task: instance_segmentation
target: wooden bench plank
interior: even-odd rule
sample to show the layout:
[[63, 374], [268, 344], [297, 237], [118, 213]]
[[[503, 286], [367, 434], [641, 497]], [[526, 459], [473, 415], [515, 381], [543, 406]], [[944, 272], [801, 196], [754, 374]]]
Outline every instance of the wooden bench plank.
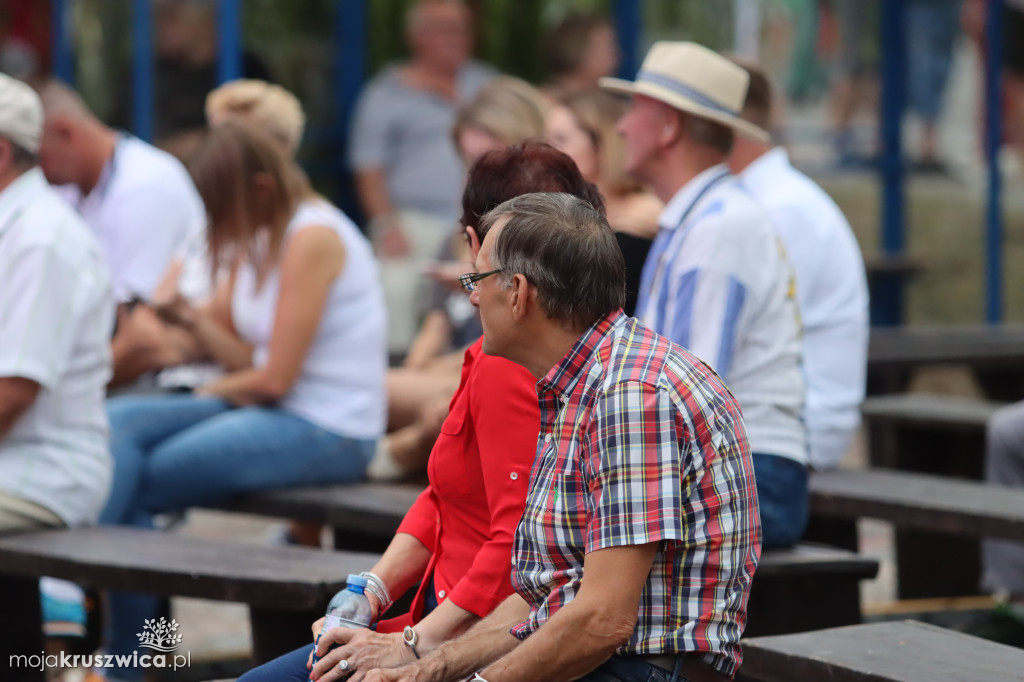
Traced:
[[1024, 668], [1024, 650], [995, 643], [923, 623], [903, 621], [851, 626], [808, 633], [747, 639], [743, 641], [744, 662], [737, 679], [761, 682], [791, 682], [797, 680], [828, 680], [832, 682], [1008, 682], [1021, 679]]
[[902, 471], [873, 469], [854, 471], [837, 470], [813, 473], [809, 480], [811, 514], [854, 519], [868, 517], [891, 522], [898, 526], [972, 537], [995, 537], [1024, 541], [1024, 494], [1018, 489], [993, 486], [978, 482]]
[[16, 575], [57, 577], [97, 587], [230, 601], [244, 602], [255, 608], [297, 611], [323, 608], [332, 595], [344, 587], [347, 574], [367, 570], [377, 559], [378, 555], [349, 552], [326, 552], [309, 548], [233, 545], [229, 548], [218, 542], [172, 534], [122, 527], [99, 527], [82, 529], [49, 531], [0, 537], [0, 572]]
[[961, 429], [975, 432], [984, 429], [987, 422], [994, 412], [1005, 405], [1005, 402], [982, 400], [964, 397], [922, 394], [899, 394], [901, 395], [877, 396], [866, 398], [861, 407], [861, 412], [865, 420], [871, 424], [881, 424], [898, 426], [909, 425], [921, 427], [939, 427], [945, 430]]
[[397, 529], [402, 519], [424, 488], [422, 483], [385, 484], [381, 483], [360, 483], [341, 485], [301, 487], [245, 494], [234, 498], [217, 507], [228, 511], [286, 518], [317, 523], [325, 523], [338, 529], [376, 533], [390, 538]]
[[784, 550], [767, 550], [763, 552], [755, 575], [761, 577], [796, 575], [803, 576], [837, 574], [864, 579], [874, 578], [878, 571], [878, 561], [872, 558], [860, 556], [850, 551], [822, 545], [808, 544], [800, 544], [790, 549]]

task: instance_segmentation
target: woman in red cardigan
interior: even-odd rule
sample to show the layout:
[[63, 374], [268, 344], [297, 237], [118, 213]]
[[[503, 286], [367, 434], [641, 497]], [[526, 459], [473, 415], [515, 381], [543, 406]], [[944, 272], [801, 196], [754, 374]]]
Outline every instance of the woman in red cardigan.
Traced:
[[[247, 673], [238, 682], [294, 682], [342, 680], [355, 670], [403, 665], [465, 631], [511, 594], [510, 567], [513, 536], [523, 511], [539, 428], [539, 410], [534, 378], [526, 369], [507, 360], [482, 353], [480, 339], [466, 350], [460, 383], [428, 462], [429, 485], [408, 513], [389, 546], [372, 570], [363, 574], [369, 582], [366, 592], [376, 619], [390, 607], [391, 595], [402, 595], [419, 581], [420, 585], [408, 615], [376, 623], [376, 631], [335, 628], [322, 633], [319, 646], [320, 661], [311, 670], [312, 646], [298, 649]], [[540, 191], [569, 192], [604, 210], [597, 188], [583, 180], [572, 159], [544, 143], [531, 143], [485, 154], [471, 167], [463, 200], [462, 222], [475, 252], [483, 238], [473, 227], [482, 215], [504, 201], [522, 194]], [[322, 620], [313, 625], [314, 634], [320, 632]]]

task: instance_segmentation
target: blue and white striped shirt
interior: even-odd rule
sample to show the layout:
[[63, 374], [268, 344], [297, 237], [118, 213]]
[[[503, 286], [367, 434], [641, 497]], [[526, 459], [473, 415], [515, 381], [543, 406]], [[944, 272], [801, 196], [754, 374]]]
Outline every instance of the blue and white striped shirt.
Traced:
[[802, 419], [804, 389], [801, 368], [801, 329], [792, 270], [767, 214], [760, 208], [722, 164], [706, 170], [681, 188], [667, 205], [659, 219], [660, 231], [646, 260], [636, 314], [646, 325], [700, 357], [726, 381], [742, 408], [752, 452], [783, 456], [805, 463], [808, 459], [805, 428]]

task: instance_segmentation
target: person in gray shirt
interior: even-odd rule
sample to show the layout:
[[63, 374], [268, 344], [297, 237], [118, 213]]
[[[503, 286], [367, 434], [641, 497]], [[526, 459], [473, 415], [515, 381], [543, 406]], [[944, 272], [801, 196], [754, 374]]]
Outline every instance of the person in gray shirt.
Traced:
[[412, 6], [406, 20], [406, 35], [411, 54], [410, 61], [387, 68], [367, 85], [357, 104], [350, 140], [351, 159], [361, 206], [370, 220], [370, 234], [382, 266], [389, 316], [389, 345], [393, 352], [405, 352], [416, 331], [417, 292], [422, 267], [433, 258], [456, 222], [464, 170], [450, 135], [458, 105], [471, 98], [496, 71], [469, 59], [473, 48], [471, 15], [465, 3], [454, 0], [421, 0]]

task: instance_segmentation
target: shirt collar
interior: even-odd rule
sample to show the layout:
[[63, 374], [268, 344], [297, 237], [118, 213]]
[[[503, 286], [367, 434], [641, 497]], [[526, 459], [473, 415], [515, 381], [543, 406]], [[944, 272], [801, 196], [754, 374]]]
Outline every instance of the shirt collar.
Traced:
[[783, 147], [779, 146], [766, 152], [749, 164], [739, 175], [741, 181], [752, 185], [773, 183], [777, 178], [777, 173], [790, 165], [788, 153]]
[[591, 325], [578, 339], [570, 350], [538, 383], [538, 388], [549, 390], [563, 397], [570, 395], [578, 382], [583, 376], [591, 358], [605, 337], [614, 329], [623, 325], [628, 318], [623, 311], [619, 309]]
[[2, 235], [11, 227], [18, 212], [30, 197], [48, 185], [40, 168], [35, 166], [17, 178], [0, 193], [0, 235]]
[[680, 188], [665, 207], [659, 217], [659, 225], [661, 229], [671, 230], [678, 227], [687, 211], [709, 184], [716, 181], [722, 176], [729, 173], [728, 167], [723, 163], [711, 167], [703, 171]]

